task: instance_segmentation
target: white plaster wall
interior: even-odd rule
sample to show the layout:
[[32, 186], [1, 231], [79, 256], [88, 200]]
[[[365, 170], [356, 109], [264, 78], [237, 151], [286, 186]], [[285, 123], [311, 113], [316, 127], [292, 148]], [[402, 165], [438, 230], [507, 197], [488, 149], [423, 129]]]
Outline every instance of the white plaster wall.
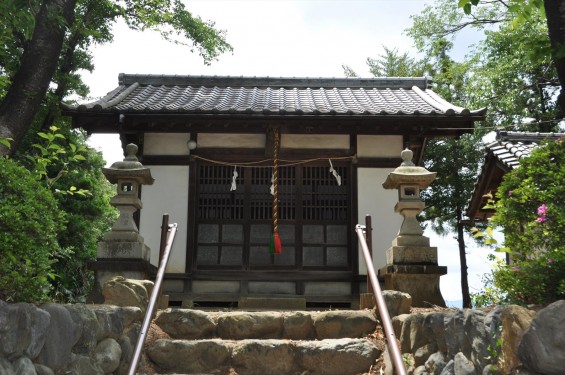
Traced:
[[[398, 194], [397, 190], [388, 190], [383, 188], [382, 184], [394, 169], [370, 168], [358, 168], [358, 223], [364, 225], [366, 215], [371, 215], [373, 229], [372, 233], [373, 253], [373, 262], [376, 270], [386, 265], [386, 251], [391, 245], [391, 243], [399, 231], [402, 221], [402, 217], [398, 214], [394, 212], [394, 207], [398, 199]], [[360, 274], [366, 274], [366, 266], [360, 247], [359, 249], [359, 266]]]
[[399, 135], [357, 135], [357, 157], [397, 157], [401, 162], [400, 153], [403, 148], [403, 137]]
[[179, 223], [168, 265], [166, 271], [172, 273], [185, 273], [186, 258], [188, 201], [188, 166], [151, 166], [151, 173], [155, 181], [153, 185], [143, 185], [141, 198], [143, 205], [140, 217], [140, 232], [151, 251], [151, 263], [157, 266], [158, 260], [162, 219], [163, 213], [169, 213], [169, 223]]
[[188, 155], [189, 153], [187, 143], [191, 137], [190, 133], [144, 133], [144, 155]]
[[198, 133], [198, 148], [204, 148], [212, 147], [216, 148], [264, 148], [266, 141], [266, 134], [235, 134], [213, 133]]
[[282, 134], [281, 139], [281, 148], [299, 149], [349, 149], [350, 147], [349, 135], [321, 135], [299, 134]]

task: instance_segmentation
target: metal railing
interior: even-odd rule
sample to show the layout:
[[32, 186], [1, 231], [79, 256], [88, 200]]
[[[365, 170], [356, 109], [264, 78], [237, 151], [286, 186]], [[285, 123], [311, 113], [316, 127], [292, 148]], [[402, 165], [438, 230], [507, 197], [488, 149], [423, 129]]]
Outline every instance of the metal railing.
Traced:
[[155, 309], [161, 290], [162, 283], [177, 228], [177, 223], [169, 224], [169, 215], [164, 213], [162, 223], [160, 254], [159, 265], [154, 286], [150, 298], [138, 338], [130, 365], [128, 371], [128, 375], [135, 375], [139, 364], [143, 347]]
[[379, 313], [383, 326], [388, 345], [389, 351], [392, 357], [393, 363], [398, 375], [406, 375], [406, 370], [403, 362], [402, 357], [396, 338], [389, 313], [376, 275], [371, 255], [369, 251], [365, 237], [363, 233], [365, 229], [365, 225], [357, 224], [356, 229], [357, 235], [362, 249], [367, 268], [367, 273], [371, 283], [374, 293]]

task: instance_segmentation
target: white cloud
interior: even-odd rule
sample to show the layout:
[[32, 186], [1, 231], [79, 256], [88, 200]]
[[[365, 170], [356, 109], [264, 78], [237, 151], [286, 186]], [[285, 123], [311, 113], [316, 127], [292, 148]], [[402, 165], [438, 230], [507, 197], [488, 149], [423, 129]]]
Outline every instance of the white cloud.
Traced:
[[227, 31], [227, 38], [234, 48], [233, 54], [225, 54], [210, 66], [205, 66], [197, 53], [191, 53], [188, 47], [176, 45], [163, 41], [158, 33], [149, 31], [141, 33], [129, 30], [122, 22], [114, 28], [115, 39], [112, 44], [97, 46], [94, 51], [95, 72], [82, 74], [94, 97], [103, 95], [116, 86], [118, 73], [202, 75], [319, 77], [343, 77], [342, 63], [350, 65], [361, 75], [369, 76], [365, 63], [367, 56], [375, 57], [381, 53], [383, 45], [396, 48], [400, 51], [413, 51], [411, 41], [402, 31], [412, 25], [408, 15], [418, 13], [426, 3], [420, 0], [340, 1], [243, 1], [197, 0], [187, 3], [187, 8], [205, 20], [211, 20], [216, 23], [216, 27]]

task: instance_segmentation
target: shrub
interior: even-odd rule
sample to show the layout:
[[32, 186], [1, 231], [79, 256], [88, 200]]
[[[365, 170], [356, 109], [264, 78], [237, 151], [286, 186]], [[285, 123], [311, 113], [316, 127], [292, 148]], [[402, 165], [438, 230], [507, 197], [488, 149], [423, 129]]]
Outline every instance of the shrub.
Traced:
[[565, 298], [565, 196], [562, 191], [565, 184], [565, 140], [546, 142], [532, 152], [531, 156], [521, 161], [520, 167], [506, 174], [496, 194], [495, 213], [491, 220], [491, 226], [501, 226], [505, 239], [504, 246], [501, 250], [510, 253], [512, 261], [510, 265], [501, 264], [486, 278], [488, 290], [497, 292], [499, 300], [515, 303], [527, 303], [546, 304]]
[[54, 276], [52, 268], [52, 256], [59, 254], [61, 250], [57, 240], [57, 234], [64, 229], [64, 216], [58, 209], [56, 201], [51, 192], [33, 176], [30, 172], [13, 160], [6, 158], [0, 158], [0, 298], [9, 301], [40, 301], [47, 300], [51, 287], [50, 281]]
[[55, 194], [55, 197], [61, 210], [65, 212], [68, 219], [67, 229], [59, 234], [58, 238], [59, 244], [67, 250], [63, 256], [59, 257], [53, 266], [58, 277], [54, 281], [55, 300], [66, 302], [84, 302], [93, 285], [94, 279], [94, 272], [87, 269], [88, 262], [96, 259], [96, 248], [104, 233], [110, 230], [112, 224], [117, 218], [117, 210], [109, 204], [110, 197], [114, 195], [115, 187], [108, 182], [101, 171], [105, 163], [99, 152], [89, 148], [84, 152], [85, 160], [71, 169], [55, 183], [54, 187], [63, 190], [72, 185], [79, 190], [89, 191], [88, 195]]

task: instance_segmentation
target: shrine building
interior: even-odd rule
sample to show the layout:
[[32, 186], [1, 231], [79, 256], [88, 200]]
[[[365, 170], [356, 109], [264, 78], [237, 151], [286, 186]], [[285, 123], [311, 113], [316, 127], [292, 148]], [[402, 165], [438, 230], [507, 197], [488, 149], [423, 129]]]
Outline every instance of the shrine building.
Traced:
[[[72, 117], [72, 125], [93, 133], [118, 133], [124, 146], [134, 142], [139, 148], [137, 156], [143, 165], [150, 168], [155, 183], [141, 187], [140, 196], [143, 206], [137, 219], [140, 232], [151, 251], [151, 264], [157, 264], [162, 213], [168, 213], [178, 229], [165, 277], [164, 290], [170, 297], [171, 306], [231, 306], [242, 297], [304, 298], [307, 307], [327, 306], [346, 307], [355, 305], [366, 284], [366, 271], [354, 231], [356, 224], [365, 222], [366, 215], [371, 215], [374, 265], [377, 270], [386, 264], [385, 253], [400, 228], [402, 217], [394, 212], [398, 192], [381, 187], [387, 175], [401, 164], [400, 152], [407, 147], [414, 152], [413, 163], [421, 165], [427, 140], [433, 137], [456, 137], [473, 129], [475, 121], [484, 120], [485, 110], [471, 110], [450, 104], [433, 92], [429, 78], [286, 78], [143, 75], [120, 74], [118, 86], [100, 100], [76, 106], [64, 106], [63, 114]], [[281, 241], [281, 253], [271, 253], [270, 246], [275, 224]], [[278, 197], [277, 222], [273, 221], [273, 192]]]

